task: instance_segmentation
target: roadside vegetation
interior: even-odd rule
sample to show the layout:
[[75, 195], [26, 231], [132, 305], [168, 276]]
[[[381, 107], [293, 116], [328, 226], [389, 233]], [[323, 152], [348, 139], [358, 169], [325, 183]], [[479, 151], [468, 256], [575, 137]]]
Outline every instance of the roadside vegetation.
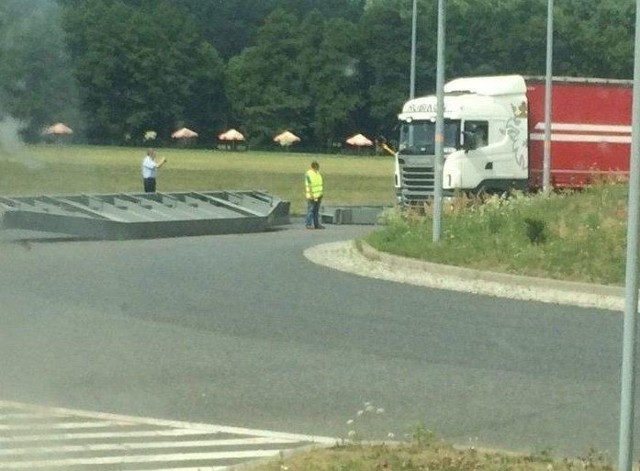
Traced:
[[331, 448], [314, 450], [271, 461], [252, 467], [253, 471], [575, 471], [580, 470], [603, 471], [612, 471], [614, 467], [610, 464], [608, 455], [589, 450], [584, 456], [569, 460], [553, 458], [548, 451], [530, 454], [514, 454], [492, 451], [483, 451], [473, 448], [459, 449], [440, 441], [427, 442], [416, 440], [407, 443], [397, 444], [342, 444]]
[[425, 211], [390, 212], [386, 218], [386, 225], [368, 237], [367, 242], [378, 250], [398, 255], [427, 260], [433, 262], [499, 272], [612, 285], [623, 285], [625, 273], [627, 210], [628, 186], [621, 183], [600, 183], [581, 191], [554, 193], [548, 196], [515, 194], [508, 197], [472, 198], [459, 197], [444, 204], [441, 237], [439, 243], [432, 243], [432, 225], [431, 208], [427, 207]]

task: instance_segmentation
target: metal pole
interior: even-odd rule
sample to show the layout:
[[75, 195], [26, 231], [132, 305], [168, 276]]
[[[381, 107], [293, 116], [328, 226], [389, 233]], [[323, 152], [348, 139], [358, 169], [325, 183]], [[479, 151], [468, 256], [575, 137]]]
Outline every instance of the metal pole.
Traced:
[[636, 342], [638, 294], [638, 237], [640, 210], [640, 134], [640, 1], [636, 0], [636, 13], [634, 67], [633, 101], [632, 114], [632, 139], [630, 157], [630, 171], [628, 205], [625, 303], [624, 317], [622, 367], [621, 380], [621, 390], [619, 450], [619, 471], [631, 471], [633, 454], [633, 429], [635, 382], [635, 356]]
[[441, 236], [441, 232], [443, 184], [443, 164], [444, 154], [443, 150], [444, 140], [444, 90], [445, 56], [445, 26], [446, 0], [438, 0], [437, 66], [436, 83], [437, 108], [435, 132], [435, 151], [434, 174], [434, 188], [432, 242], [439, 242]]
[[415, 79], [416, 57], [416, 46], [417, 24], [417, 0], [413, 0], [412, 21], [412, 30], [411, 49], [410, 84], [410, 91], [409, 98], [412, 99], [415, 97]]
[[546, 196], [550, 191], [550, 172], [551, 150], [551, 130], [552, 114], [551, 110], [552, 102], [552, 79], [553, 45], [553, 0], [548, 0], [547, 23], [547, 38], [546, 61], [545, 101], [545, 124], [544, 143], [543, 166], [543, 191]]

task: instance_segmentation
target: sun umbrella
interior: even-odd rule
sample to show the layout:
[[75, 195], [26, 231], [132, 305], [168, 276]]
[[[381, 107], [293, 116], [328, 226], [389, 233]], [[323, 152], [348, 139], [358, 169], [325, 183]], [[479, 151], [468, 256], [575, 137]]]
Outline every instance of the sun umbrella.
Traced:
[[177, 139], [186, 139], [198, 137], [198, 133], [195, 132], [185, 127], [178, 130], [174, 132], [171, 136], [172, 138]]
[[57, 123], [47, 128], [46, 133], [46, 134], [57, 135], [69, 135], [73, 134], [73, 130], [64, 124], [62, 123]]
[[372, 146], [373, 142], [362, 134], [357, 134], [347, 139], [346, 138], [346, 143], [350, 145], [361, 147], [362, 146]]
[[218, 137], [219, 140], [228, 141], [241, 141], [245, 140], [245, 138], [243, 134], [238, 131], [234, 129], [229, 129], [229, 130], [225, 132], [220, 134]]
[[289, 131], [285, 131], [274, 137], [274, 142], [278, 143], [282, 146], [289, 146], [294, 143], [300, 141], [300, 138], [291, 132]]

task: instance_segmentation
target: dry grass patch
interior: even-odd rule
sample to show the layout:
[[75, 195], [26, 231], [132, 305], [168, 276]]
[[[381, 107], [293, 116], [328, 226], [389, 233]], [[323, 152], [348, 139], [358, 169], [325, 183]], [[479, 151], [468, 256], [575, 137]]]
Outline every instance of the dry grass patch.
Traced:
[[459, 449], [442, 442], [426, 443], [416, 442], [404, 444], [378, 444], [374, 445], [348, 444], [326, 449], [319, 449], [301, 453], [262, 464], [254, 468], [255, 471], [575, 471], [588, 469], [594, 471], [612, 471], [613, 467], [609, 464], [607, 456], [591, 450], [583, 457], [575, 459], [553, 459], [548, 452], [544, 452], [528, 455], [481, 451], [472, 448]]

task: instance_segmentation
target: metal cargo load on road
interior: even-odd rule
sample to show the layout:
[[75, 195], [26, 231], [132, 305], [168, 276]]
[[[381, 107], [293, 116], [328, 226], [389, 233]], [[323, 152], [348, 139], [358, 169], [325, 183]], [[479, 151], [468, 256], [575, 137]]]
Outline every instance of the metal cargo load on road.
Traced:
[[63, 196], [36, 196], [0, 197], [1, 229], [17, 229], [66, 234], [84, 238], [110, 240], [142, 239], [238, 233], [261, 232], [280, 225], [289, 224], [290, 203], [270, 194], [258, 191], [222, 191], [202, 192], [90, 194]]
[[381, 223], [383, 219], [383, 212], [392, 208], [381, 206], [367, 206], [343, 205], [341, 206], [321, 206], [320, 213], [322, 223], [335, 224], [362, 225], [375, 225]]

